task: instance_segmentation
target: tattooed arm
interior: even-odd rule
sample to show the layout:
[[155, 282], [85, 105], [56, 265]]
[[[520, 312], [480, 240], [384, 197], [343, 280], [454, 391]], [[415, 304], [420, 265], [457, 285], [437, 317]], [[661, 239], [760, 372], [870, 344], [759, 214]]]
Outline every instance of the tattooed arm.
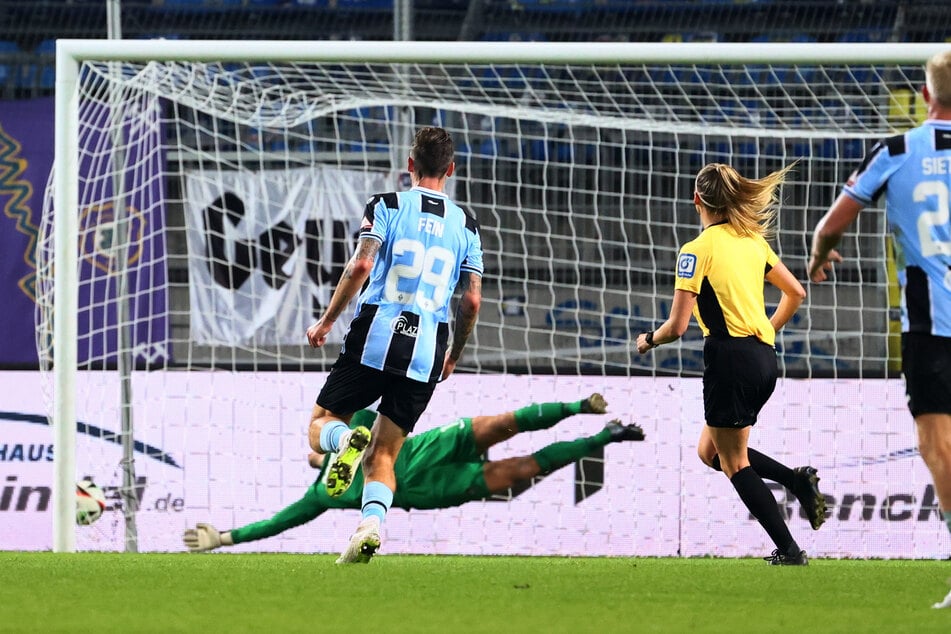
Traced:
[[482, 279], [480, 275], [471, 272], [460, 275], [459, 287], [463, 292], [456, 310], [453, 331], [453, 338], [445, 359], [441, 378], [446, 379], [454, 370], [457, 362], [475, 325], [481, 305], [481, 295]]
[[361, 238], [356, 251], [347, 264], [335, 289], [329, 304], [318, 321], [307, 329], [307, 339], [312, 347], [320, 347], [326, 342], [326, 338], [336, 321], [350, 302], [358, 293], [368, 278], [373, 267], [376, 256], [380, 248], [380, 241], [370, 238]]

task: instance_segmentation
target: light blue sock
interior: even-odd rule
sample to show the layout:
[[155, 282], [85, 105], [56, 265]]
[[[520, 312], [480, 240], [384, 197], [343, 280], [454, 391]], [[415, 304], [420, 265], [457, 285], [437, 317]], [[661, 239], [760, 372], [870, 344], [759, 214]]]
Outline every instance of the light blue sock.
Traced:
[[362, 503], [362, 519], [375, 516], [382, 524], [388, 510], [392, 504], [394, 493], [387, 486], [380, 482], [376, 481], [371, 481], [366, 483], [363, 490]]
[[951, 511], [943, 511], [942, 514], [945, 522], [948, 528], [949, 532], [951, 532]]
[[349, 430], [348, 426], [340, 420], [329, 420], [322, 426], [320, 434], [320, 446], [323, 451], [328, 453], [337, 451], [339, 447], [339, 442], [342, 435]]

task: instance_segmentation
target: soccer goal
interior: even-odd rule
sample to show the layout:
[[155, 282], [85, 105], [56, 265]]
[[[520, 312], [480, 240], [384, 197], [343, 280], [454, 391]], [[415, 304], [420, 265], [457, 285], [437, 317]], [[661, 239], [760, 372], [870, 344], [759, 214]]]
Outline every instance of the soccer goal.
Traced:
[[[642, 358], [630, 345], [637, 333], [658, 326], [668, 313], [677, 249], [700, 230], [692, 202], [694, 175], [705, 162], [728, 162], [751, 177], [797, 162], [783, 195], [776, 251], [803, 278], [812, 229], [872, 143], [922, 121], [922, 63], [944, 45], [782, 44], [118, 41], [59, 41], [56, 86], [56, 159], [38, 247], [37, 343], [52, 380], [51, 420], [55, 428], [54, 549], [176, 550], [181, 529], [195, 520], [234, 526], [261, 518], [298, 498], [314, 476], [306, 464], [305, 422], [344, 332], [321, 351], [308, 348], [303, 332], [321, 311], [349, 255], [365, 201], [372, 193], [407, 189], [406, 157], [415, 128], [442, 125], [456, 140], [457, 169], [448, 193], [478, 216], [487, 258], [481, 319], [456, 375], [439, 389], [423, 425], [438, 426], [458, 416], [497, 413], [535, 401], [605, 392], [615, 414], [644, 424], [649, 441], [638, 447], [615, 447], [502, 502], [488, 501], [435, 515], [462, 528], [458, 542], [446, 544], [431, 516], [391, 519], [391, 548], [398, 552], [520, 552], [563, 554], [747, 554], [760, 549], [759, 532], [704, 508], [733, 495], [693, 464], [702, 365], [700, 332]], [[902, 400], [896, 374], [897, 299], [882, 212], [871, 208], [841, 245], [848, 257], [831, 284], [811, 289], [808, 302], [777, 340], [785, 380], [770, 406], [778, 423], [760, 436], [773, 453], [835, 469], [842, 455], [886, 456], [906, 448]], [[885, 537], [889, 525], [865, 522], [858, 547], [833, 534], [810, 554], [900, 556], [902, 546]], [[906, 462], [853, 476], [880, 482], [870, 515], [886, 517], [887, 483], [914, 473], [915, 500], [932, 535], [924, 477]], [[276, 540], [274, 548], [335, 551], [353, 521], [327, 518], [317, 530]], [[76, 530], [73, 490], [88, 475], [106, 491], [110, 507], [97, 524]], [[844, 428], [843, 411], [880, 435], [873, 448]], [[569, 421], [549, 435], [562, 440], [592, 429]], [[850, 496], [858, 518], [866, 491], [842, 487]], [[525, 440], [505, 452], [531, 451], [541, 443]]]

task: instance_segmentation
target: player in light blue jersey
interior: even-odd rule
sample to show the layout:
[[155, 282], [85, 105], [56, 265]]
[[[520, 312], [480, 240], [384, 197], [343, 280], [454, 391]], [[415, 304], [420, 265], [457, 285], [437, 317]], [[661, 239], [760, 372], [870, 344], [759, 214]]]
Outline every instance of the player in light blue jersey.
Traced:
[[[408, 192], [375, 194], [365, 208], [357, 250], [347, 265], [323, 316], [306, 331], [310, 345], [320, 347], [345, 307], [360, 292], [358, 304], [342, 348], [313, 409], [309, 432], [313, 451], [337, 454], [327, 469], [327, 492], [334, 498], [348, 489], [362, 460], [363, 468], [362, 520], [337, 563], [367, 562], [380, 546], [380, 530], [396, 489], [394, 464], [405, 439], [430, 401], [437, 381], [447, 378], [453, 371], [479, 315], [483, 258], [478, 224], [474, 217], [450, 200], [443, 191], [454, 170], [452, 139], [443, 128], [427, 127], [417, 132], [407, 165], [414, 186]], [[380, 399], [373, 431], [361, 427], [351, 430], [347, 424], [353, 414]], [[455, 316], [451, 345], [449, 339], [449, 302], [457, 285], [462, 291]]]
[[[916, 422], [920, 454], [930, 470], [946, 524], [951, 532], [951, 50], [933, 56], [925, 66], [926, 84], [921, 91], [928, 108], [928, 119], [924, 124], [901, 135], [891, 137], [875, 145], [816, 228], [808, 273], [813, 282], [824, 281], [833, 263], [842, 261], [842, 257], [834, 248], [847, 227], [854, 221], [861, 209], [885, 193], [887, 224], [894, 238], [901, 291], [902, 365], [909, 408]], [[951, 607], [951, 593], [934, 608]]]
[[380, 243], [380, 256], [376, 259], [365, 289], [359, 297], [358, 307], [345, 343], [344, 353], [366, 366], [399, 374], [415, 380], [429, 383], [438, 379], [442, 373], [448, 334], [449, 300], [461, 274], [483, 275], [481, 245], [476, 220], [440, 191], [417, 186], [405, 193], [376, 195], [368, 202], [360, 236]]

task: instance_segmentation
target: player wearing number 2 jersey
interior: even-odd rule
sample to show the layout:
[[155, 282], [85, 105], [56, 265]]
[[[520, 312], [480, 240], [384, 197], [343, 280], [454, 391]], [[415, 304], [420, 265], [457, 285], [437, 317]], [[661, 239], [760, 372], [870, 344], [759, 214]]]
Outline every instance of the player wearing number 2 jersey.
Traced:
[[[322, 346], [340, 313], [364, 285], [340, 355], [316, 401], [308, 436], [313, 451], [337, 454], [327, 469], [326, 488], [331, 497], [342, 495], [350, 485], [357, 468], [363, 462], [362, 520], [338, 563], [367, 562], [380, 545], [380, 527], [391, 504], [396, 486], [394, 464], [404, 441], [429, 403], [437, 381], [451, 375], [476, 321], [481, 302], [482, 250], [477, 221], [444, 194], [446, 180], [454, 173], [453, 141], [443, 128], [427, 127], [418, 131], [407, 163], [414, 187], [408, 192], [373, 195], [366, 207], [356, 252], [349, 262], [323, 316], [306, 333], [312, 347]], [[372, 431], [361, 426], [351, 431], [347, 424], [353, 414], [379, 399], [380, 403]], [[449, 344], [449, 303], [457, 284], [462, 291]]]
[[375, 195], [367, 205], [360, 236], [380, 242], [380, 254], [375, 263], [366, 288], [360, 296], [357, 310], [342, 352], [364, 365], [428, 383], [437, 380], [442, 372], [448, 338], [448, 300], [461, 274], [482, 274], [482, 253], [476, 220], [441, 192], [415, 186], [409, 192]]
[[[808, 272], [813, 282], [824, 281], [834, 262], [842, 262], [842, 256], [833, 248], [863, 207], [885, 194], [887, 224], [894, 238], [899, 283], [901, 288], [902, 364], [909, 409], [916, 422], [920, 454], [930, 470], [946, 524], [951, 532], [951, 50], [934, 56], [927, 62], [922, 94], [928, 107], [928, 121], [902, 135], [893, 136], [875, 145], [816, 228]], [[951, 607], [950, 594], [934, 607]]]

